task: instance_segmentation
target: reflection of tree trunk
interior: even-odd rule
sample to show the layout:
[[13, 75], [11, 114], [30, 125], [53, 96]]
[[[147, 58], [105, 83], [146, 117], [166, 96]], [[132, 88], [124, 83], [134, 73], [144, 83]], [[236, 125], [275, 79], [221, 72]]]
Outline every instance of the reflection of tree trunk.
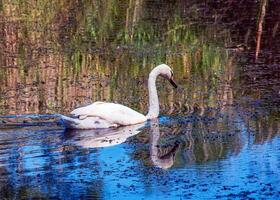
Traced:
[[279, 21], [277, 21], [274, 26], [273, 29], [272, 34], [272, 38], [275, 38], [279, 25]]
[[186, 140], [184, 140], [190, 142], [187, 144], [187, 148], [185, 148], [184, 153], [185, 160], [190, 164], [195, 162], [196, 160], [196, 156], [194, 152], [195, 142], [195, 141], [192, 135], [192, 127], [191, 123], [189, 123], [186, 128], [186, 133], [185, 131]]
[[171, 114], [175, 112], [174, 99], [174, 92], [172, 89], [170, 92], [170, 95], [167, 96], [169, 106], [170, 107], [165, 109], [168, 109], [168, 114]]
[[127, 7], [126, 22], [126, 29], [127, 33], [129, 33], [131, 37], [133, 37], [134, 31], [134, 27], [136, 26], [140, 19], [141, 13], [142, 15], [143, 0], [130, 0], [129, 5], [128, 9]]
[[273, 123], [270, 121], [268, 121], [268, 128], [267, 132], [268, 134], [267, 139], [268, 141], [272, 140], [274, 135], [273, 132]]
[[142, 5], [142, 0], [136, 0], [134, 8], [133, 19], [133, 27], [139, 20], [141, 15]]
[[129, 3], [129, 5], [126, 11], [126, 32], [129, 33], [131, 32], [131, 22], [130, 24], [131, 20], [131, 17], [132, 3], [133, 0], [130, 0]]
[[248, 45], [249, 36], [251, 35], [251, 29], [249, 28], [246, 33], [245, 36], [244, 43], [247, 47]]
[[[0, 62], [2, 67], [11, 68], [6, 70], [5, 80], [0, 80], [5, 84], [5, 88], [9, 88], [10, 89], [5, 91], [7, 91], [6, 95], [10, 97], [8, 104], [10, 107], [10, 112], [14, 114], [16, 109], [17, 93], [16, 93], [18, 82], [19, 84], [19, 78], [18, 69], [16, 69], [18, 66], [17, 54], [18, 52], [18, 32], [20, 28], [20, 23], [12, 18], [15, 9], [15, 5], [7, 4], [3, 10], [3, 16], [0, 18], [4, 21], [0, 25], [0, 32], [1, 40], [0, 44], [1, 52], [0, 54], [2, 58]], [[10, 18], [6, 18], [7, 15]]]
[[266, 9], [267, 0], [262, 0], [261, 3], [261, 11], [258, 21], [258, 27], [256, 39], [257, 40], [256, 43], [256, 49], [255, 58], [257, 61], [259, 53], [260, 49], [261, 35], [262, 35], [263, 27], [263, 23], [265, 15]]
[[202, 147], [204, 155], [204, 161], [203, 159], [204, 162], [209, 161], [207, 160], [211, 157], [209, 156], [213, 153], [212, 152], [208, 150], [210, 150], [209, 144], [207, 142], [203, 142]]

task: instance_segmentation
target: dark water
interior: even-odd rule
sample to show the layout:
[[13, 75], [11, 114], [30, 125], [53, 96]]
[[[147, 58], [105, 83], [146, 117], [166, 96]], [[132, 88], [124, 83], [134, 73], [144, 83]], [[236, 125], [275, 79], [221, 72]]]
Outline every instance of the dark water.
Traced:
[[[114, 0], [108, 1], [43, 1], [18, 2], [0, 1], [0, 199], [190, 199], [280, 199], [279, 175], [280, 161], [279, 113], [280, 97], [280, 49], [279, 32], [280, 6], [278, 1], [202, 1], [130, 1], [125, 3]], [[161, 63], [167, 63], [173, 68], [175, 79], [180, 86], [176, 91], [164, 80], [158, 79], [161, 115], [158, 120], [139, 125], [106, 130], [74, 131], [63, 130], [56, 113], [66, 114], [76, 107], [102, 100], [121, 103], [146, 114], [148, 105], [147, 80], [148, 74], [153, 67]]]

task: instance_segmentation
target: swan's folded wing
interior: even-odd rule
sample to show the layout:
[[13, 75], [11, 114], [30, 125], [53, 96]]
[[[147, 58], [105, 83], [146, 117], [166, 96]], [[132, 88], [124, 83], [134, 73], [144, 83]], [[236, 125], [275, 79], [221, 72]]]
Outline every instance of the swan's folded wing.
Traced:
[[76, 117], [77, 117], [82, 120], [86, 118], [88, 116], [96, 116], [96, 111], [98, 111], [98, 107], [97, 106], [104, 103], [104, 104], [108, 104], [104, 102], [95, 102], [95, 103], [75, 109], [71, 112], [71, 115], [75, 116]]
[[92, 104], [87, 106], [76, 109], [70, 113], [82, 119], [83, 119], [89, 116], [94, 116], [99, 117], [111, 123], [117, 124], [120, 125], [127, 125], [140, 123], [146, 121], [147, 119], [143, 114], [139, 113], [132, 109], [127, 107], [120, 104], [101, 102], [96, 102]]

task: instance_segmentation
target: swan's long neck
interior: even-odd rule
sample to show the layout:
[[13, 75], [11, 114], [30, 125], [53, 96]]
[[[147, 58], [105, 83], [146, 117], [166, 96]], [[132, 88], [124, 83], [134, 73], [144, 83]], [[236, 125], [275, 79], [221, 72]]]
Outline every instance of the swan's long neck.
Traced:
[[159, 114], [159, 102], [157, 92], [156, 83], [156, 79], [158, 75], [158, 72], [154, 70], [150, 73], [148, 81], [149, 102], [149, 109], [148, 113], [146, 117], [149, 119], [157, 118]]

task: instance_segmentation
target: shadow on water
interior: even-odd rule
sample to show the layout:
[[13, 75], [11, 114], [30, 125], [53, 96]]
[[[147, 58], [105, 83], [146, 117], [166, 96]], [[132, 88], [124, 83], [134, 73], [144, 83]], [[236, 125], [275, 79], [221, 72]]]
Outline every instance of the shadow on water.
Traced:
[[[140, 197], [151, 199], [202, 198], [242, 199], [257, 198], [275, 199], [280, 197], [279, 178], [280, 158], [278, 154], [280, 142], [279, 133], [280, 84], [279, 61], [280, 56], [279, 17], [279, 1], [211, 1], [165, 1], [135, 0], [120, 2], [116, 0], [96, 1], [29, 1], [0, 1], [0, 115], [0, 199], [30, 198], [77, 199], [83, 198], [100, 199], [136, 199]], [[157, 83], [160, 98], [161, 118], [143, 125], [104, 130], [78, 131], [65, 131], [55, 113], [69, 113], [72, 109], [97, 101], [107, 101], [121, 103], [143, 113], [147, 111], [148, 103], [147, 78], [151, 69], [159, 63], [168, 63], [173, 69], [175, 78], [181, 88], [174, 90], [160, 78]]]

